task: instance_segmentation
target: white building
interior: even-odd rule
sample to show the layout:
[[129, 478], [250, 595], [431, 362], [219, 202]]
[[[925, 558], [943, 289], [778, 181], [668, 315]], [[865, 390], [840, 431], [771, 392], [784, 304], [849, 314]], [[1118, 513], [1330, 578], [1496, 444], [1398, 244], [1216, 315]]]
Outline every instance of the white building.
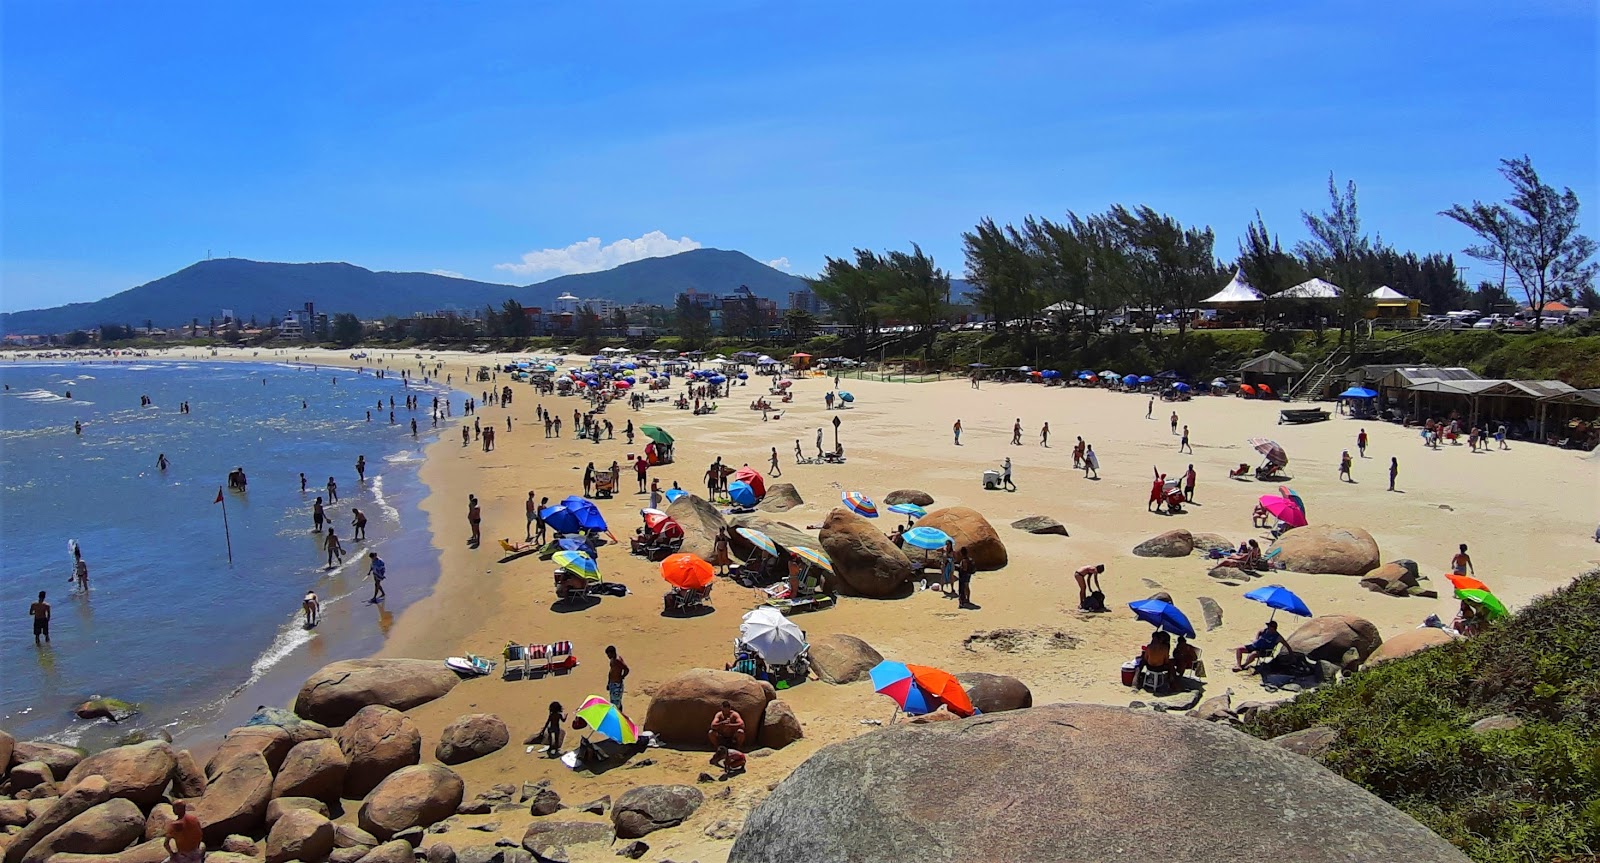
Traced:
[[598, 298], [581, 299], [567, 291], [553, 300], [554, 311], [558, 314], [575, 314], [582, 306], [587, 305], [599, 316], [604, 319], [609, 317], [618, 304], [611, 300]]

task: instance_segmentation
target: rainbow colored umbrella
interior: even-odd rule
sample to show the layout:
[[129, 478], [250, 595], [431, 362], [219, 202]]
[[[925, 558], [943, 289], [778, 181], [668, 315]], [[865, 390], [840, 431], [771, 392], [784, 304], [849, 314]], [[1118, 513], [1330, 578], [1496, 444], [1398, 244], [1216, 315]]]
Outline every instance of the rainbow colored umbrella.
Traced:
[[1509, 612], [1499, 598], [1487, 590], [1477, 589], [1458, 589], [1454, 592], [1456, 597], [1481, 607], [1486, 611], [1491, 619], [1509, 616]]
[[738, 527], [734, 531], [764, 552], [774, 556], [778, 554], [778, 546], [769, 536], [759, 530], [743, 527]]
[[820, 567], [830, 572], [833, 571], [831, 560], [821, 552], [810, 548], [797, 546], [790, 549], [791, 553], [797, 558], [811, 565]]
[[564, 570], [579, 576], [589, 582], [599, 582], [601, 579], [596, 561], [585, 552], [565, 550], [556, 552], [551, 559]]
[[887, 509], [892, 512], [920, 518], [927, 515], [927, 511], [924, 507], [911, 503], [898, 503], [887, 506]]
[[845, 506], [853, 512], [867, 518], [875, 518], [879, 515], [875, 503], [863, 493], [856, 491], [847, 491], [841, 494], [841, 499]]
[[970, 716], [977, 713], [965, 691], [953, 676], [940, 669], [885, 660], [869, 671], [876, 692], [888, 696], [908, 715], [921, 715], [932, 712], [942, 705], [958, 716]]
[[618, 743], [625, 745], [637, 743], [637, 726], [605, 698], [598, 696], [589, 696], [574, 713], [575, 718], [582, 719], [588, 727]]
[[715, 573], [711, 564], [695, 555], [688, 553], [671, 554], [661, 561], [660, 568], [664, 579], [673, 586], [686, 589], [698, 589], [706, 587], [715, 579]]

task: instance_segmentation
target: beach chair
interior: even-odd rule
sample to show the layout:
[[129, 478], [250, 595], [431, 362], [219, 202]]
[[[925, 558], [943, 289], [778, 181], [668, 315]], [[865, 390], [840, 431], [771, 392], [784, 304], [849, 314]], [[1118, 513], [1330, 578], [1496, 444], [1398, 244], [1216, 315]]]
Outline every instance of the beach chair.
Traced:
[[530, 678], [539, 678], [567, 673], [579, 664], [570, 641], [560, 641], [548, 645], [530, 644], [525, 649], [524, 676]]
[[708, 585], [704, 588], [700, 589], [671, 588], [664, 596], [664, 613], [670, 615], [690, 614], [708, 606], [713, 585]]
[[508, 643], [503, 650], [503, 680], [511, 680], [519, 678], [530, 679], [529, 646], [512, 643]]

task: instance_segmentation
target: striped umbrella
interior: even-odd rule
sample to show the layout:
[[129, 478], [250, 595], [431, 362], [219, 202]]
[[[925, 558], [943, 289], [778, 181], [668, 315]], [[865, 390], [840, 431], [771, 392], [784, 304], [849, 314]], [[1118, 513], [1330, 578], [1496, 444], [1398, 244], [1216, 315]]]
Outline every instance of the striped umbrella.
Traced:
[[840, 496], [844, 505], [853, 512], [867, 518], [874, 518], [878, 517], [878, 510], [874, 502], [864, 494], [858, 491], [846, 491]]
[[903, 539], [906, 544], [925, 550], [933, 550], [942, 548], [952, 538], [945, 532], [933, 527], [917, 527], [907, 531], [903, 535]]
[[586, 553], [579, 551], [559, 551], [552, 556], [552, 560], [564, 570], [577, 575], [590, 582], [600, 582], [600, 577], [597, 562]]
[[761, 531], [744, 527], [737, 527], [736, 533], [750, 542], [756, 547], [768, 554], [774, 556], [778, 554], [778, 545], [767, 535]]
[[811, 565], [817, 566], [828, 571], [833, 572], [831, 561], [826, 555], [819, 551], [810, 548], [797, 546], [790, 549], [791, 553], [797, 558]]
[[629, 745], [637, 742], [637, 726], [605, 698], [598, 696], [589, 696], [574, 713], [575, 718], [582, 719], [588, 727], [620, 744]]
[[927, 511], [924, 507], [911, 503], [898, 503], [887, 506], [887, 509], [892, 512], [920, 518], [927, 515]]

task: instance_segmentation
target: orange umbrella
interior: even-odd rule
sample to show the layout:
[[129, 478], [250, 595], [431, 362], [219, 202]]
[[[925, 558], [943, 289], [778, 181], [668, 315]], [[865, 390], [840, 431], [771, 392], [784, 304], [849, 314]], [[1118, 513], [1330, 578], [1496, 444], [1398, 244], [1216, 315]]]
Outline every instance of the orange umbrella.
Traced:
[[715, 579], [715, 573], [711, 564], [695, 555], [687, 553], [669, 555], [661, 563], [661, 571], [666, 581], [677, 587], [688, 589], [698, 589], [706, 587]]
[[1457, 590], [1477, 590], [1490, 591], [1486, 584], [1471, 576], [1450, 574], [1446, 576]]
[[919, 687], [945, 704], [951, 712], [959, 716], [971, 716], [976, 712], [965, 690], [954, 676], [943, 670], [926, 666], [907, 664], [907, 668], [912, 674]]

